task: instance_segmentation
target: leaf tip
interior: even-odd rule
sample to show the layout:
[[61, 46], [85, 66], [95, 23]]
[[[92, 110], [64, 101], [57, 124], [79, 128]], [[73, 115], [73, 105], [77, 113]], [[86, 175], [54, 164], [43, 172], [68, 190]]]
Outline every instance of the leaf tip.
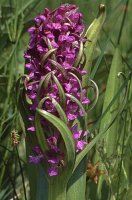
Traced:
[[106, 7], [105, 4], [100, 4], [99, 7], [99, 12], [101, 13], [106, 11]]

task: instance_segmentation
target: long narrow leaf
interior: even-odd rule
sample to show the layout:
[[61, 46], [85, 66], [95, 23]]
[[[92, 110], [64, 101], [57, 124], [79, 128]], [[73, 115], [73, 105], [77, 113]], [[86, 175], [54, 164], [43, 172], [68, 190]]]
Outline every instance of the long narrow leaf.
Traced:
[[[104, 102], [103, 111], [103, 113], [119, 89], [120, 87], [120, 79], [117, 74], [123, 70], [123, 65], [120, 52], [118, 48], [117, 48], [115, 52], [110, 70], [109, 76], [108, 78], [106, 90]], [[111, 156], [116, 149], [117, 136], [118, 130], [118, 121], [111, 126], [107, 132], [107, 134], [105, 140], [105, 148], [108, 156]], [[113, 104], [110, 109], [102, 120], [100, 126], [100, 132], [102, 132], [109, 123], [115, 116], [118, 111], [120, 102], [120, 95], [115, 102]]]
[[93, 54], [97, 40], [99, 36], [101, 29], [105, 19], [106, 14], [105, 7], [105, 6], [101, 4], [99, 8], [99, 14], [98, 18], [95, 19], [90, 26], [87, 31], [85, 35], [91, 42], [87, 42], [86, 49], [85, 48], [86, 59], [86, 63], [84, 68], [87, 72], [87, 74], [83, 76], [83, 86], [87, 86], [88, 75], [91, 69], [92, 64]]
[[42, 116], [48, 121], [54, 125], [59, 131], [62, 137], [66, 148], [67, 154], [67, 169], [63, 171], [62, 176], [67, 180], [68, 180], [70, 176], [74, 166], [75, 156], [75, 149], [74, 142], [73, 140], [71, 131], [70, 131], [65, 123], [57, 117], [52, 114], [47, 112], [47, 111], [40, 109], [37, 108], [37, 112]]

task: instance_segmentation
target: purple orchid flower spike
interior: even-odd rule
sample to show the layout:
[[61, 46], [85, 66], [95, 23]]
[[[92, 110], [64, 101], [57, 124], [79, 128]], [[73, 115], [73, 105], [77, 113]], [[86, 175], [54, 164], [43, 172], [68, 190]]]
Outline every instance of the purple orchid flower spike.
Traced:
[[[24, 124], [26, 132], [26, 146], [28, 161], [28, 169], [30, 192], [31, 199], [65, 200], [82, 199], [86, 199], [86, 177], [87, 155], [92, 146], [98, 140], [98, 136], [89, 146], [88, 116], [88, 111], [94, 108], [97, 101], [99, 92], [96, 83], [88, 77], [89, 65], [91, 62], [91, 56], [101, 28], [105, 18], [105, 6], [100, 6], [99, 12], [99, 17], [95, 20], [87, 31], [85, 31], [83, 16], [76, 5], [68, 4], [64, 4], [52, 11], [46, 8], [43, 13], [35, 17], [33, 26], [28, 29], [30, 40], [27, 48], [24, 53], [25, 63], [25, 75], [19, 78], [17, 84], [17, 102]], [[90, 101], [88, 98], [88, 88], [91, 83], [96, 95], [89, 108]], [[89, 47], [88, 55], [84, 54]], [[87, 37], [91, 38], [88, 41]]]
[[[28, 100], [29, 114], [27, 118], [28, 124], [27, 131], [29, 135], [35, 135], [36, 133], [35, 120], [36, 110], [41, 101], [41, 108], [59, 118], [61, 118], [56, 106], [57, 102], [65, 115], [68, 129], [72, 132], [72, 137], [75, 144], [75, 150], [77, 154], [83, 150], [87, 144], [86, 137], [88, 133], [86, 129], [78, 131], [76, 123], [73, 127], [73, 122], [80, 117], [84, 117], [85, 113], [84, 107], [90, 103], [89, 99], [87, 98], [86, 89], [82, 88], [82, 78], [87, 72], [83, 69], [84, 51], [84, 46], [87, 40], [83, 36], [84, 30], [83, 17], [75, 5], [65, 4], [55, 10], [51, 11], [47, 9], [39, 16], [34, 19], [35, 25], [29, 28], [28, 31], [30, 35], [30, 41], [24, 56], [26, 61], [25, 68], [25, 72], [28, 76], [28, 78], [25, 82], [25, 95]], [[65, 166], [66, 155], [65, 154], [63, 141], [59, 132], [47, 121], [40, 116], [41, 125], [45, 135], [47, 145], [47, 149], [44, 153], [36, 140], [37, 149], [34, 147], [32, 151], [34, 155], [29, 155], [29, 162], [36, 164], [43, 162], [48, 165], [48, 172], [49, 176], [56, 176], [59, 174], [60, 168]]]

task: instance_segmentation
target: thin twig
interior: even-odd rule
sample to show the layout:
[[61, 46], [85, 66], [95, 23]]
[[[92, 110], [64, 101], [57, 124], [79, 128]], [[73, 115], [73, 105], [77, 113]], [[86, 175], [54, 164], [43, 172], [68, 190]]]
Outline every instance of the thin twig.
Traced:
[[23, 171], [20, 158], [19, 155], [19, 151], [18, 153], [17, 145], [15, 149], [16, 149], [16, 151], [18, 158], [19, 165], [21, 174], [23, 187], [25, 200], [27, 200], [26, 192], [25, 183]]

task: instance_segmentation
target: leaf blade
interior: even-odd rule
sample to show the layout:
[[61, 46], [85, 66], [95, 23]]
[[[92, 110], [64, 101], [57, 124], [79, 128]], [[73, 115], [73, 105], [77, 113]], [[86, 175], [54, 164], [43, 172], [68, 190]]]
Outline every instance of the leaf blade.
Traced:
[[65, 123], [57, 117], [52, 114], [47, 112], [47, 111], [37, 108], [37, 112], [52, 124], [58, 129], [62, 137], [65, 144], [65, 145], [67, 152], [67, 170], [64, 170], [61, 176], [66, 179], [66, 180], [70, 178], [74, 165], [75, 157], [75, 147], [74, 142], [73, 140], [71, 131], [70, 131]]
[[105, 6], [102, 4], [100, 4], [99, 10], [99, 14], [98, 18], [94, 19], [94, 20], [88, 29], [85, 35], [86, 37], [87, 35], [88, 40], [92, 41], [87, 43], [85, 52], [86, 56], [86, 63], [84, 67], [84, 68], [87, 72], [87, 74], [83, 76], [83, 87], [87, 86], [88, 75], [91, 69], [93, 54], [95, 46], [101, 30], [103, 24], [105, 20], [106, 15]]

